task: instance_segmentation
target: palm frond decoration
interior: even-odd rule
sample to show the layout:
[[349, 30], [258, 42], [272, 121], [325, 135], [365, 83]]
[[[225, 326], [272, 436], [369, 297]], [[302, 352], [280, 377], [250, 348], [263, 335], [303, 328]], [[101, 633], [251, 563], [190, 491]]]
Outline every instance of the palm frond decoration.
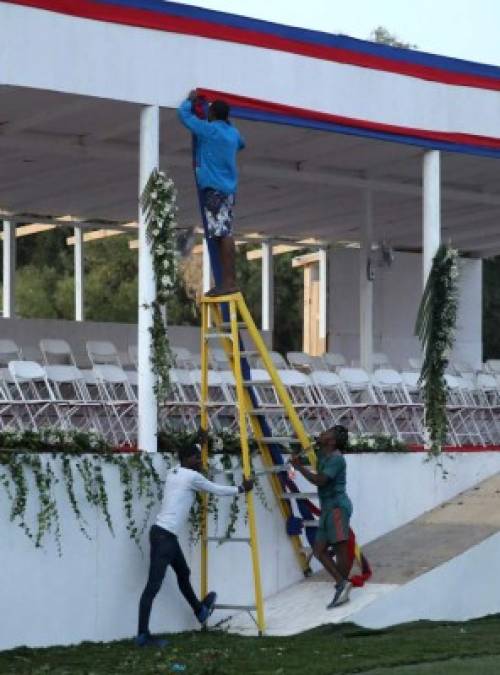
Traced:
[[434, 258], [431, 270], [426, 284], [416, 320], [415, 332], [421, 343], [424, 356], [420, 379], [422, 385], [425, 409], [425, 424], [428, 431], [431, 445], [430, 450], [432, 454], [439, 454], [445, 442], [448, 428], [446, 411], [447, 389], [445, 378], [445, 372], [448, 365], [448, 357], [454, 343], [458, 303], [457, 281], [458, 277], [458, 255], [456, 250], [441, 244]]

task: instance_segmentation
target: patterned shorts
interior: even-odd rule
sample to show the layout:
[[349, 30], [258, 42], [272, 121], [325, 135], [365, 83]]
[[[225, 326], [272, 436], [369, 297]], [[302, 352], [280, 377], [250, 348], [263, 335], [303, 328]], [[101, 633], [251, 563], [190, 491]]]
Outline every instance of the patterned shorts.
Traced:
[[219, 191], [207, 187], [203, 192], [203, 199], [204, 211], [207, 223], [208, 235], [209, 238], [220, 238], [232, 236], [232, 230], [234, 195], [232, 194], [227, 195]]

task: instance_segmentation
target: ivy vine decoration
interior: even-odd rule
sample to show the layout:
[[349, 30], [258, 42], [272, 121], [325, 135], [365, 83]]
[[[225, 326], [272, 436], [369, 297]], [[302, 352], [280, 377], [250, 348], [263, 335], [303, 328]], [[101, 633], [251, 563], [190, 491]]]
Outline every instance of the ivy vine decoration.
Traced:
[[163, 313], [165, 311], [167, 302], [174, 288], [177, 275], [177, 267], [175, 229], [178, 208], [176, 204], [177, 192], [172, 179], [167, 177], [164, 172], [154, 169], [141, 196], [141, 205], [146, 221], [146, 239], [151, 248], [156, 286], [156, 297], [152, 304], [153, 316], [153, 324], [150, 330], [152, 342], [151, 364], [155, 378], [155, 394], [160, 399], [164, 398], [169, 388], [169, 370], [173, 362], [168, 336], [168, 332]]
[[447, 389], [445, 378], [445, 372], [448, 365], [448, 356], [454, 344], [458, 302], [457, 280], [458, 276], [458, 254], [456, 250], [441, 244], [436, 254], [424, 291], [417, 317], [415, 332], [420, 340], [424, 354], [424, 359], [419, 382], [423, 385], [423, 395], [425, 406], [425, 422], [430, 438], [430, 453], [435, 456], [439, 455], [446, 440], [448, 425], [446, 411]]

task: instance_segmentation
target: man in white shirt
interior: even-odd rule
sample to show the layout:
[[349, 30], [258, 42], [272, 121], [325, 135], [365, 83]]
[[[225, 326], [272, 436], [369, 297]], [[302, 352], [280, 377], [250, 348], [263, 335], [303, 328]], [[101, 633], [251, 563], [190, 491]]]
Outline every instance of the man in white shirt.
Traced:
[[138, 646], [164, 646], [166, 642], [151, 635], [149, 631], [149, 620], [153, 601], [161, 587], [167, 568], [170, 564], [176, 574], [179, 588], [201, 624], [205, 624], [215, 607], [216, 593], [210, 592], [200, 603], [190, 583], [190, 571], [178, 541], [178, 536], [187, 521], [197, 491], [232, 496], [247, 492], [253, 488], [253, 480], [245, 478], [240, 486], [229, 486], [217, 484], [208, 480], [201, 474], [202, 468], [201, 453], [196, 445], [179, 453], [180, 465], [169, 471], [165, 482], [163, 502], [155, 523], [150, 529], [150, 564], [148, 580], [140, 600], [138, 634], [135, 641]]

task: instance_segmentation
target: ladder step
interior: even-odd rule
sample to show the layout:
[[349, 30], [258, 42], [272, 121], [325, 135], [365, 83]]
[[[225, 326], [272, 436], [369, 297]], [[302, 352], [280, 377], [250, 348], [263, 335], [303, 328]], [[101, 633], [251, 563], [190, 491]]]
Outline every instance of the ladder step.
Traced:
[[265, 436], [259, 439], [253, 436], [253, 440], [259, 441], [259, 440], [267, 444], [271, 444], [273, 443], [285, 445], [292, 444], [298, 444], [302, 445], [300, 439], [283, 436], [284, 437], [275, 436], [277, 437], [269, 436]]
[[205, 334], [205, 340], [214, 339], [232, 339], [232, 335], [231, 333], [221, 332], [212, 332]]
[[250, 538], [223, 537], [212, 537], [210, 536], [206, 538], [207, 543], [208, 542], [213, 542], [222, 543], [226, 542], [239, 543], [250, 543]]
[[263, 380], [265, 379], [261, 380], [243, 380], [242, 383], [245, 386], [257, 386], [268, 385], [272, 386], [273, 384], [271, 379]]
[[[230, 322], [222, 322], [219, 324], [219, 328], [226, 329], [231, 329], [232, 327], [232, 323]], [[240, 321], [236, 324], [238, 329], [245, 328], [247, 327], [245, 322]]]
[[235, 610], [250, 611], [254, 611], [257, 609], [255, 605], [244, 605], [222, 604], [215, 604], [213, 609], [226, 610]]
[[240, 352], [240, 356], [245, 357], [249, 357], [260, 356], [260, 354], [258, 351], [250, 350], [243, 350], [241, 351]]
[[318, 496], [317, 493], [313, 492], [299, 492], [295, 493], [283, 493], [281, 496], [282, 499], [290, 500], [299, 499], [310, 499]]

